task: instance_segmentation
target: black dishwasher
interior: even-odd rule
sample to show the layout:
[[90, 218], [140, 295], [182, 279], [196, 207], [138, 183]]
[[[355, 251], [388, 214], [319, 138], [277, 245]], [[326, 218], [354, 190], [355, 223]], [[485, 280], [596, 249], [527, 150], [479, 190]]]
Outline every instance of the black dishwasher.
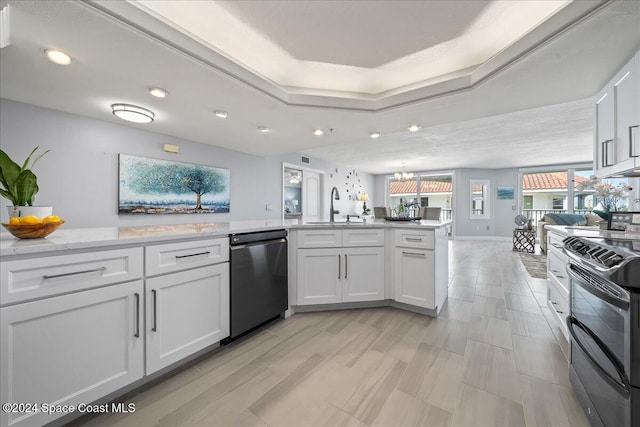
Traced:
[[277, 317], [281, 317], [288, 308], [288, 265], [287, 234], [286, 230], [274, 230], [251, 233], [230, 234], [230, 336], [226, 343]]

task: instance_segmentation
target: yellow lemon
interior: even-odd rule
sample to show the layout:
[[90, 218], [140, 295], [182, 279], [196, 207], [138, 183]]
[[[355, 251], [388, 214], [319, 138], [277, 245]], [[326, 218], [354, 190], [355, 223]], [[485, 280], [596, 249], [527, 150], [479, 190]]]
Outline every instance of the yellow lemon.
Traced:
[[51, 215], [44, 217], [42, 220], [43, 223], [56, 223], [61, 221], [61, 217], [57, 215]]
[[26, 215], [28, 216], [20, 217], [20, 224], [22, 225], [26, 225], [41, 224], [42, 220], [38, 217], [33, 215]]
[[12, 225], [19, 225], [20, 223], [20, 218], [18, 217], [11, 217], [9, 221], [9, 224]]

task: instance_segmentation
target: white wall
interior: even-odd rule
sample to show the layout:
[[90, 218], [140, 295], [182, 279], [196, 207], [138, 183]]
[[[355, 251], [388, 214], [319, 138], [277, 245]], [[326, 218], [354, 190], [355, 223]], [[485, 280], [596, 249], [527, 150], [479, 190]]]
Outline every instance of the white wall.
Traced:
[[[300, 165], [300, 154], [275, 157], [258, 157], [206, 144], [202, 144], [152, 132], [153, 124], [138, 128], [110, 123], [0, 98], [0, 147], [20, 164], [35, 146], [40, 146], [41, 151], [52, 150], [34, 167], [40, 189], [36, 196], [35, 205], [54, 205], [54, 212], [66, 220], [68, 228], [110, 226], [149, 225], [175, 223], [213, 222], [253, 219], [277, 219], [282, 217], [282, 161]], [[122, 153], [227, 168], [231, 171], [231, 197], [230, 214], [118, 215], [118, 153]], [[337, 206], [346, 213], [361, 211], [362, 202], [349, 202], [346, 196]], [[358, 173], [366, 191], [373, 194], [373, 178], [371, 174]], [[180, 145], [180, 154], [166, 153], [161, 149], [164, 143]], [[5, 199], [1, 199], [0, 220], [6, 223], [8, 214], [4, 206], [11, 204]], [[335, 174], [335, 180], [329, 178], [329, 185], [344, 185], [342, 174]], [[335, 170], [335, 166], [319, 162], [310, 166], [318, 169]], [[268, 212], [265, 205], [270, 205], [273, 210]], [[329, 200], [328, 194], [323, 199]]]

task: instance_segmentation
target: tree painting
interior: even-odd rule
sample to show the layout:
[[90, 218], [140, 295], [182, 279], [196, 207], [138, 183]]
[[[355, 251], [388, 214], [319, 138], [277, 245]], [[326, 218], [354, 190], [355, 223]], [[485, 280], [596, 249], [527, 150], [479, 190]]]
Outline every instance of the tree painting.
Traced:
[[207, 166], [146, 158], [120, 154], [119, 159], [120, 166], [119, 205], [119, 213], [204, 213], [229, 212], [229, 170]]

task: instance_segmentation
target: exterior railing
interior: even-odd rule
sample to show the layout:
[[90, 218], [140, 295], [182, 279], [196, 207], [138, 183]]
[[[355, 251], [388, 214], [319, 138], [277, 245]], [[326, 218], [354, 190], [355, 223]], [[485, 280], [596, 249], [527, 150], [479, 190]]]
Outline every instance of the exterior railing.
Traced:
[[[523, 215], [527, 217], [527, 219], [533, 219], [533, 225], [537, 226], [538, 222], [543, 218], [546, 213], [571, 213], [567, 210], [553, 209], [523, 209]], [[593, 211], [590, 209], [577, 209], [572, 213], [579, 214], [583, 214], [590, 213]]]

